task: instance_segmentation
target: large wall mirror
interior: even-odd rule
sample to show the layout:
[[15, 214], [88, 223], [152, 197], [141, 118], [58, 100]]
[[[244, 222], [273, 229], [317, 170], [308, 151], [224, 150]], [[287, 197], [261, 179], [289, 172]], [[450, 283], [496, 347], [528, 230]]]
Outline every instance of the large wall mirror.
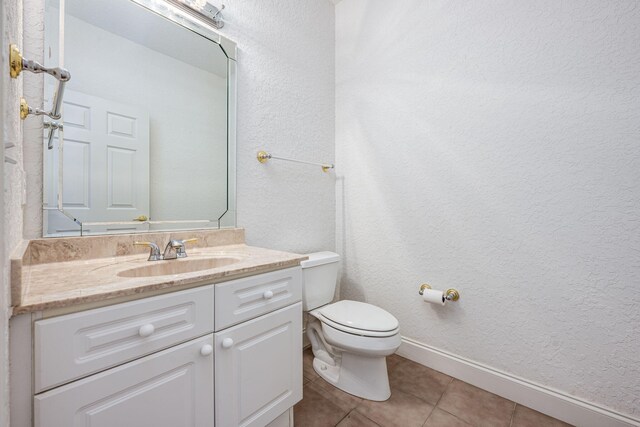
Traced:
[[[70, 71], [71, 77], [64, 90], [61, 130], [54, 132], [53, 144], [48, 144], [45, 131], [43, 191], [44, 198], [43, 235], [48, 236], [89, 235], [235, 226], [235, 45], [183, 9], [163, 0], [46, 0], [44, 66], [62, 66]], [[58, 85], [45, 78], [44, 105], [50, 105]]]

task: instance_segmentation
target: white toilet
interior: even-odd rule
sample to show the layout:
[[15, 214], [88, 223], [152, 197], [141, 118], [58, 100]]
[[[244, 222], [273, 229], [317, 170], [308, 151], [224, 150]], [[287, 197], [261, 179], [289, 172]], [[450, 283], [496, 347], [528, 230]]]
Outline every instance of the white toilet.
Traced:
[[335, 386], [353, 395], [376, 401], [385, 401], [391, 396], [386, 365], [386, 356], [393, 354], [400, 345], [399, 323], [395, 317], [379, 307], [361, 302], [345, 300], [330, 304], [333, 299], [337, 281], [338, 267], [340, 255], [330, 252], [309, 253], [309, 259], [301, 263], [303, 271], [303, 310], [311, 314], [306, 332], [311, 343], [314, 356], [313, 368], [324, 379]]

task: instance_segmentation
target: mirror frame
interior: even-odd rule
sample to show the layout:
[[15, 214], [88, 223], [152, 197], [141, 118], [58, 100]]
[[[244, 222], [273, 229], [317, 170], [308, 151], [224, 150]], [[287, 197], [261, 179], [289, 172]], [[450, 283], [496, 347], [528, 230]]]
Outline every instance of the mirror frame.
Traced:
[[[207, 39], [219, 45], [223, 52], [227, 57], [228, 76], [227, 105], [227, 204], [226, 209], [218, 219], [218, 229], [236, 227], [236, 122], [237, 96], [237, 46], [235, 42], [222, 35], [206, 22], [183, 10], [169, 0], [128, 0]], [[57, 210], [79, 226], [79, 234], [73, 237], [86, 236], [83, 232], [82, 223], [63, 209], [62, 202], [63, 183], [62, 173], [58, 173], [58, 181]], [[42, 236], [46, 238], [60, 237], [47, 234], [46, 212], [43, 216]], [[129, 232], [125, 234], [141, 234], [164, 231], [154, 229], [155, 230]], [[168, 231], [177, 231], [201, 229], [197, 227], [187, 227]], [[230, 221], [230, 225], [220, 226], [223, 218]], [[108, 235], [111, 233], [101, 233], [95, 235]]]

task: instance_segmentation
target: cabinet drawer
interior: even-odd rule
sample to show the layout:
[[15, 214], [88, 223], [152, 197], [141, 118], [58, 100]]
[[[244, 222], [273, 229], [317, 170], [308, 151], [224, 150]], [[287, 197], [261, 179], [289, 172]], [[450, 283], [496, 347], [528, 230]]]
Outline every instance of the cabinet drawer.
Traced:
[[175, 427], [179, 426], [210, 427], [214, 425], [214, 391], [213, 334], [205, 336], [41, 394], [34, 397], [34, 427], [99, 427]]
[[213, 332], [214, 320], [214, 292], [213, 285], [148, 298], [35, 322], [34, 332], [35, 386], [36, 393], [120, 364], [194, 338]]
[[302, 296], [302, 273], [300, 267], [295, 267], [222, 283], [215, 286], [216, 299], [215, 310], [215, 329], [218, 331], [228, 327], [300, 301]]

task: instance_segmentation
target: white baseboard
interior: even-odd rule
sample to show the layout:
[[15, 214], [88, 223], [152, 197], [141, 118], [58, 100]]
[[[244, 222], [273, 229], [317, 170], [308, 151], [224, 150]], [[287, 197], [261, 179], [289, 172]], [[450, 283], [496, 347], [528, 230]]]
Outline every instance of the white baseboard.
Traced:
[[579, 427], [640, 427], [640, 419], [635, 419], [617, 412], [548, 388], [463, 358], [403, 337], [402, 342], [397, 354], [416, 362], [528, 407]]

